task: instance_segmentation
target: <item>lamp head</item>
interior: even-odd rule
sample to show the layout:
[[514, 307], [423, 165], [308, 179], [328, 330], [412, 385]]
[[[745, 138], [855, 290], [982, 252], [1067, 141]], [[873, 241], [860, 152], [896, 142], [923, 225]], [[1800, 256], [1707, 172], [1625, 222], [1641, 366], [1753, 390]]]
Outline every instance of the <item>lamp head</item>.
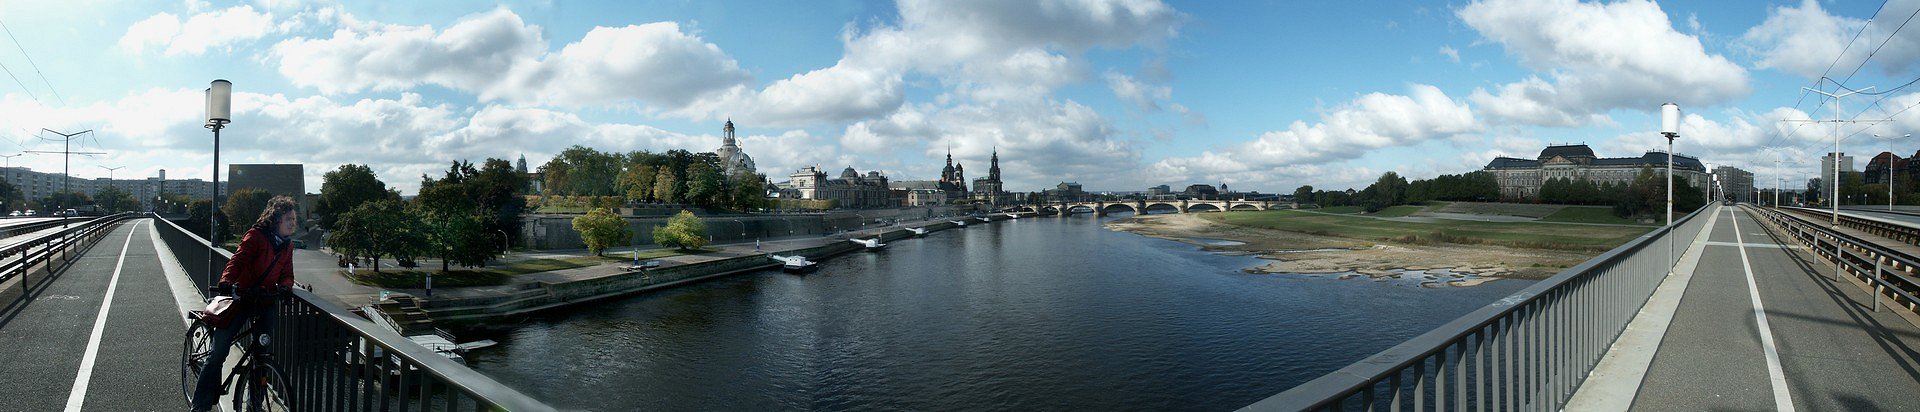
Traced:
[[206, 89], [206, 124], [210, 126], [222, 125], [231, 122], [231, 82], [223, 79], [211, 81], [210, 87]]
[[1666, 103], [1661, 106], [1661, 134], [1666, 136], [1670, 139], [1678, 136], [1678, 127], [1680, 120], [1680, 110], [1678, 105], [1674, 103]]

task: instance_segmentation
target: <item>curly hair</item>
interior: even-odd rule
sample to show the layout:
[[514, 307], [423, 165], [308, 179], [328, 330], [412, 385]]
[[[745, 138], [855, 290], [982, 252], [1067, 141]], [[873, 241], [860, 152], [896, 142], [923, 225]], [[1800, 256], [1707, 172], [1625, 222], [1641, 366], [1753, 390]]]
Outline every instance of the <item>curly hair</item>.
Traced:
[[277, 223], [288, 213], [297, 211], [297, 205], [292, 198], [283, 195], [271, 198], [254, 224], [253, 227], [257, 229], [268, 230], [272, 230]]

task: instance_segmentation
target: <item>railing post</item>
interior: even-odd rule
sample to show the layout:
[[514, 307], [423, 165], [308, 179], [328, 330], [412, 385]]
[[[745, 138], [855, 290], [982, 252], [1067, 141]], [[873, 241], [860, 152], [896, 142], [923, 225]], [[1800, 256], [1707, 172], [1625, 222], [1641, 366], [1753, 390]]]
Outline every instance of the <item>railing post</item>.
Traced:
[[1882, 280], [1881, 275], [1883, 256], [1874, 256], [1875, 268], [1871, 278], [1874, 284], [1873, 294], [1870, 298], [1872, 301], [1872, 308], [1874, 312], [1880, 312], [1880, 302], [1882, 290]]

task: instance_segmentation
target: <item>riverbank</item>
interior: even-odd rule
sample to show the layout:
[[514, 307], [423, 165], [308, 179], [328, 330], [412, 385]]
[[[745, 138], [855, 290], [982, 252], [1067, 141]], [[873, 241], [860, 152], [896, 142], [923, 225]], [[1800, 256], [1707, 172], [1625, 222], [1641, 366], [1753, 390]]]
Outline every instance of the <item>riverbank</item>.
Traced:
[[[1486, 244], [1472, 245], [1448, 243], [1390, 242], [1341, 235], [1332, 229], [1308, 233], [1222, 223], [1202, 218], [1200, 214], [1165, 214], [1137, 216], [1108, 222], [1109, 229], [1182, 242], [1220, 253], [1255, 255], [1272, 262], [1263, 266], [1247, 269], [1251, 273], [1334, 274], [1354, 273], [1377, 278], [1400, 276], [1406, 271], [1429, 271], [1446, 270], [1456, 274], [1501, 278], [1542, 279], [1589, 259], [1600, 252], [1581, 250], [1521, 248]], [[1454, 286], [1473, 286], [1478, 282], [1461, 280], [1448, 283]]]

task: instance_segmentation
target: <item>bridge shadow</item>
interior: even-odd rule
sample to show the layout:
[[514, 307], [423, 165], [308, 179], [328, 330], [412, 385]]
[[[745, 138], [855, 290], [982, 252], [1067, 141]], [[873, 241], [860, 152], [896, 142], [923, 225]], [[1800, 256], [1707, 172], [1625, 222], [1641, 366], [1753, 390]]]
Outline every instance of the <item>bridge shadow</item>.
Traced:
[[[13, 295], [6, 306], [0, 308], [0, 328], [4, 328], [41, 297], [57, 281], [65, 276], [76, 260], [87, 253], [106, 236], [90, 241], [82, 240], [81, 246], [64, 257], [53, 258], [43, 263], [44, 267], [39, 270], [29, 270], [14, 287], [0, 291], [0, 298], [5, 298], [5, 295]], [[47, 273], [36, 278], [31, 273], [42, 270]], [[115, 228], [107, 230], [109, 234], [119, 228], [117, 223]]]
[[[1916, 365], [1920, 365], [1920, 352], [1906, 342], [1901, 336], [1916, 337], [1913, 333], [1901, 332], [1881, 322], [1873, 316], [1871, 302], [1860, 302], [1850, 297], [1840, 283], [1844, 280], [1831, 278], [1822, 273], [1831, 273], [1833, 266], [1818, 260], [1809, 248], [1805, 254], [1788, 248], [1786, 254], [1800, 273], [1819, 287], [1834, 304], [1842, 309], [1850, 323], [1835, 320], [1769, 310], [1769, 315], [1842, 325], [1848, 325], [1860, 328], [1913, 379], [1920, 382], [1920, 369], [1916, 369]], [[1766, 224], [1759, 224], [1774, 243], [1782, 245], [1799, 244], [1800, 240], [1780, 233], [1776, 228]], [[1889, 305], [1889, 310], [1901, 310]], [[1756, 216], [1753, 220], [1757, 222], [1761, 219]], [[1849, 284], [1844, 287], [1858, 287]]]

